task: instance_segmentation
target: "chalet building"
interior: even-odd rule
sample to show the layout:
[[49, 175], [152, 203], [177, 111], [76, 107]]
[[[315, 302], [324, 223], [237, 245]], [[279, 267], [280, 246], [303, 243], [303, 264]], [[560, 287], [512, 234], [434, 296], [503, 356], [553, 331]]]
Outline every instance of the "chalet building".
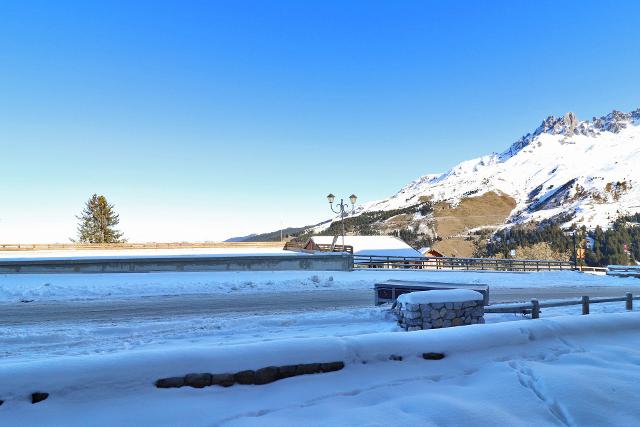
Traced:
[[419, 252], [423, 255], [421, 256], [430, 257], [444, 257], [446, 256], [436, 250], [429, 247], [425, 247], [419, 250]]
[[443, 269], [443, 261], [436, 258], [443, 258], [446, 256], [436, 250], [429, 247], [427, 247], [420, 249], [420, 253], [425, 257], [430, 258], [423, 263], [423, 268], [428, 269]]

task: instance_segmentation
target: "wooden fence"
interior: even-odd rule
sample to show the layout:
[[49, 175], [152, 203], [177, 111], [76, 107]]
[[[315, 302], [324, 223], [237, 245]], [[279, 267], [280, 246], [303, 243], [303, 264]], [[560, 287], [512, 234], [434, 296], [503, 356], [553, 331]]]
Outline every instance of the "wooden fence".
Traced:
[[582, 266], [579, 266], [576, 268], [582, 272], [598, 274], [606, 274], [609, 270], [605, 267]]
[[634, 266], [612, 265], [607, 266], [607, 275], [610, 275], [622, 277], [640, 277], [640, 266]]
[[39, 244], [0, 244], [0, 251], [25, 251], [48, 250], [107, 250], [130, 249], [168, 249], [191, 248], [272, 248], [283, 247], [283, 242], [170, 242], [166, 243], [150, 242], [144, 243], [128, 243], [106, 244], [65, 243]]
[[640, 300], [640, 296], [633, 296], [632, 293], [626, 293], [624, 297], [602, 298], [590, 299], [590, 296], [582, 296], [580, 300], [569, 300], [541, 302], [537, 299], [532, 299], [530, 303], [504, 304], [490, 305], [485, 307], [485, 313], [503, 313], [526, 314], [530, 314], [534, 320], [540, 317], [541, 308], [560, 307], [567, 306], [582, 305], [582, 315], [590, 314], [590, 304], [594, 304], [616, 302], [625, 302], [625, 308], [629, 311], [633, 309], [633, 300]]
[[507, 259], [485, 258], [461, 258], [439, 257], [400, 257], [388, 256], [354, 255], [354, 268], [381, 268], [404, 269], [426, 269], [449, 270], [482, 270], [505, 271], [543, 271], [570, 270], [575, 268], [574, 264], [569, 262], [550, 260], [529, 260]]

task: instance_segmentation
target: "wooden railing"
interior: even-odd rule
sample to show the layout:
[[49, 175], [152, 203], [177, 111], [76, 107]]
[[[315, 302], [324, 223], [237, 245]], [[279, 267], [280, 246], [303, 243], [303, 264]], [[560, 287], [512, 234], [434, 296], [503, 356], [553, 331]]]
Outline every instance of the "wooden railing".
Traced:
[[353, 255], [353, 246], [347, 245], [341, 246], [343, 245], [319, 244], [315, 244], [316, 250], [310, 250], [305, 249], [303, 243], [291, 242], [287, 242], [284, 247], [285, 250], [297, 251], [308, 252], [318, 252], [316, 251], [325, 252], [345, 252]]
[[346, 252], [352, 254], [353, 254], [353, 246], [347, 245], [341, 245], [321, 244], [316, 244], [316, 245], [320, 251], [325, 252]]
[[485, 306], [484, 312], [487, 313], [503, 313], [526, 314], [531, 314], [531, 317], [535, 319], [540, 317], [541, 308], [560, 307], [567, 306], [582, 305], [582, 315], [590, 314], [590, 304], [594, 304], [616, 302], [625, 302], [625, 308], [629, 311], [633, 309], [633, 300], [640, 300], [640, 296], [633, 296], [632, 293], [626, 293], [624, 297], [602, 298], [590, 299], [590, 296], [582, 296], [580, 300], [569, 300], [540, 302], [536, 299], [532, 299], [530, 303], [502, 304]]
[[582, 266], [578, 266], [577, 269], [583, 272], [592, 273], [602, 274], [606, 274], [609, 270], [605, 267]]
[[70, 243], [34, 244], [0, 244], [0, 251], [23, 251], [46, 250], [90, 250], [145, 249], [165, 249], [188, 248], [248, 248], [283, 247], [283, 242], [170, 242], [164, 243], [150, 242], [144, 243], [128, 243], [106, 244]]
[[460, 258], [438, 257], [405, 257], [383, 256], [354, 255], [354, 268], [382, 268], [405, 269], [427, 269], [450, 270], [482, 270], [505, 271], [544, 271], [567, 270], [575, 269], [573, 263], [569, 262], [550, 260], [529, 260], [507, 259], [485, 258]]
[[612, 265], [607, 266], [607, 274], [609, 275], [625, 277], [640, 277], [640, 266], [634, 266]]

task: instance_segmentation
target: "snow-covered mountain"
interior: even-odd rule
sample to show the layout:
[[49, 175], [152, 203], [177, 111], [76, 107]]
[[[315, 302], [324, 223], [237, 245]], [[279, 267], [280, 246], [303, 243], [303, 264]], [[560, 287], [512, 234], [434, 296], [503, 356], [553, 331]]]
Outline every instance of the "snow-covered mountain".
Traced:
[[463, 199], [477, 197], [491, 191], [511, 196], [517, 204], [505, 222], [510, 224], [564, 217], [563, 224], [568, 225], [574, 223], [592, 228], [597, 225], [608, 226], [618, 215], [640, 211], [640, 109], [627, 113], [615, 111], [602, 117], [581, 121], [571, 112], [562, 117], [549, 116], [535, 131], [524, 136], [502, 153], [495, 153], [461, 163], [445, 173], [425, 175], [407, 185], [392, 197], [363, 205], [359, 212], [387, 210], [411, 206], [428, 199], [434, 202], [446, 202], [456, 207]]

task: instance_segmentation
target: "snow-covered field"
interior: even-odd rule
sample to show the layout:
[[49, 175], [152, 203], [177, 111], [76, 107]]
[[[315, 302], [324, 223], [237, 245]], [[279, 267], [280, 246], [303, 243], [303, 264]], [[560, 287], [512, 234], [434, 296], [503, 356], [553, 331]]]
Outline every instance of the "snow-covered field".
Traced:
[[[344, 337], [304, 338], [222, 346], [195, 344], [114, 353], [98, 357], [91, 355], [27, 361], [4, 361], [0, 366], [0, 398], [6, 400], [0, 409], [0, 425], [97, 425], [217, 425], [234, 426], [257, 425], [315, 425], [332, 426], [355, 425], [480, 425], [538, 426], [575, 425], [635, 425], [640, 417], [640, 407], [632, 403], [640, 396], [640, 313], [560, 317], [406, 333], [380, 333]], [[194, 372], [232, 372], [272, 365], [342, 360], [347, 366], [339, 372], [294, 377], [261, 386], [156, 389], [152, 383], [157, 378]], [[49, 391], [50, 399], [32, 406], [27, 397], [32, 391]], [[423, 352], [442, 352], [447, 356], [441, 360], [422, 360]], [[389, 360], [390, 355], [401, 356], [403, 361]]]
[[116, 258], [147, 257], [151, 258], [156, 257], [177, 256], [243, 256], [258, 255], [281, 256], [304, 255], [304, 252], [299, 252], [287, 251], [279, 247], [248, 247], [244, 248], [186, 248], [156, 249], [115, 249], [109, 250], [89, 249], [50, 250], [0, 251], [0, 260], [49, 259], [57, 259]]
[[79, 300], [169, 295], [200, 294], [218, 294], [276, 292], [283, 292], [299, 290], [354, 290], [371, 289], [376, 282], [390, 279], [480, 284], [488, 284], [492, 288], [565, 287], [636, 286], [640, 285], [640, 280], [633, 278], [623, 278], [593, 275], [570, 271], [531, 273], [503, 272], [429, 271], [420, 270], [416, 271], [369, 269], [350, 272], [281, 271], [277, 272], [186, 272], [90, 274], [14, 274], [0, 275], [0, 302], [14, 302], [27, 299], [41, 301], [66, 299]]

